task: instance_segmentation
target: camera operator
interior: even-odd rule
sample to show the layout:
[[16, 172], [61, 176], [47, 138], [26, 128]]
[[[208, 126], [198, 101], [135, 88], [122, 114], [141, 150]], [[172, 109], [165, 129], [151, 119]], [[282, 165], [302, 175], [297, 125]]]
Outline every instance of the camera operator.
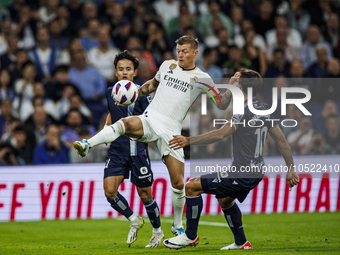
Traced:
[[25, 161], [21, 158], [17, 156], [17, 154], [15, 150], [9, 142], [5, 142], [5, 143], [0, 144], [0, 164], [1, 166], [20, 165], [25, 165]]

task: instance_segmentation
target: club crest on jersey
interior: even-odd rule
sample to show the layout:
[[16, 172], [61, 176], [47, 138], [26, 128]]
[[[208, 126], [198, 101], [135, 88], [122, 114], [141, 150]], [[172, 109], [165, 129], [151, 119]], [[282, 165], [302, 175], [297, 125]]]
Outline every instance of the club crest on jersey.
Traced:
[[172, 63], [169, 68], [170, 70], [174, 70], [177, 66], [177, 64]]

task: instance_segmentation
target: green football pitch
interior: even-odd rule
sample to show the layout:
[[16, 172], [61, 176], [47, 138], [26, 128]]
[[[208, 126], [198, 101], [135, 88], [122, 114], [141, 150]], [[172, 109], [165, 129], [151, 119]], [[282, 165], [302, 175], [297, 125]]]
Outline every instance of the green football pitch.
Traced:
[[[139, 231], [138, 240], [129, 248], [125, 242], [129, 227], [129, 223], [123, 219], [83, 220], [46, 221], [30, 222], [0, 222], [0, 254], [141, 254], [145, 253], [162, 254], [173, 254], [177, 253], [190, 254], [215, 254], [219, 253], [238, 254], [244, 253], [257, 254], [340, 254], [340, 212], [336, 213], [313, 213], [244, 215], [243, 220], [246, 236], [253, 246], [255, 250], [239, 251], [219, 251], [220, 248], [233, 242], [233, 236], [222, 215], [212, 216], [202, 216], [199, 230], [200, 244], [195, 247], [189, 247], [179, 250], [171, 250], [161, 245], [157, 248], [144, 248], [151, 236], [152, 228], [149, 222]], [[166, 238], [172, 237], [170, 230], [172, 218], [162, 218], [162, 228]], [[219, 224], [214, 226], [214, 222]]]

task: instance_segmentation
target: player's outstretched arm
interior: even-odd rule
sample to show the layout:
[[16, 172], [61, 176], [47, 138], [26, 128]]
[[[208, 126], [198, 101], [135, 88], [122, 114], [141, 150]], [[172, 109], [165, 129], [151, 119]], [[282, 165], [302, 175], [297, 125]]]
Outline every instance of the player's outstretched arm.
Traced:
[[145, 83], [139, 88], [138, 93], [138, 97], [141, 97], [146, 96], [153, 92], [155, 92], [158, 87], [159, 83], [155, 78], [153, 78]]
[[269, 132], [272, 138], [275, 140], [284, 159], [288, 168], [288, 173], [287, 171], [286, 180], [288, 186], [289, 184], [290, 190], [299, 183], [299, 177], [297, 173], [295, 172], [295, 168], [291, 151], [291, 149], [282, 132], [280, 128], [277, 126], [270, 130]]
[[174, 149], [175, 150], [185, 147], [191, 144], [194, 145], [201, 145], [213, 143], [218, 142], [222, 140], [226, 137], [230, 135], [234, 132], [234, 128], [227, 124], [221, 128], [217, 130], [214, 130], [204, 134], [198, 136], [190, 137], [186, 137], [179, 135], [174, 135], [173, 139], [169, 141], [170, 148]]
[[[222, 110], [226, 110], [228, 107], [232, 99], [232, 94], [230, 90], [229, 89], [223, 94], [218, 94], [221, 100], [221, 102], [215, 94], [214, 98], [214, 102], [216, 102], [216, 106], [220, 109]], [[239, 86], [239, 84], [240, 72], [236, 72], [233, 77], [230, 78], [229, 83], [230, 85]]]

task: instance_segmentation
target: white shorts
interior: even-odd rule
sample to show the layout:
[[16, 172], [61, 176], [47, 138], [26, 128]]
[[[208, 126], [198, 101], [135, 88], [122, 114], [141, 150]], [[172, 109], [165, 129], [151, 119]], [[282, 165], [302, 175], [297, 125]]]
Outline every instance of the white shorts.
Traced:
[[184, 163], [184, 152], [182, 148], [177, 150], [170, 149], [169, 142], [173, 137], [173, 135], [180, 135], [180, 132], [177, 132], [168, 127], [163, 124], [161, 120], [154, 117], [152, 117], [148, 114], [145, 114], [137, 116], [141, 119], [143, 126], [143, 130], [144, 134], [142, 138], [137, 140], [146, 143], [155, 142], [164, 163], [163, 157], [170, 155], [179, 161]]

